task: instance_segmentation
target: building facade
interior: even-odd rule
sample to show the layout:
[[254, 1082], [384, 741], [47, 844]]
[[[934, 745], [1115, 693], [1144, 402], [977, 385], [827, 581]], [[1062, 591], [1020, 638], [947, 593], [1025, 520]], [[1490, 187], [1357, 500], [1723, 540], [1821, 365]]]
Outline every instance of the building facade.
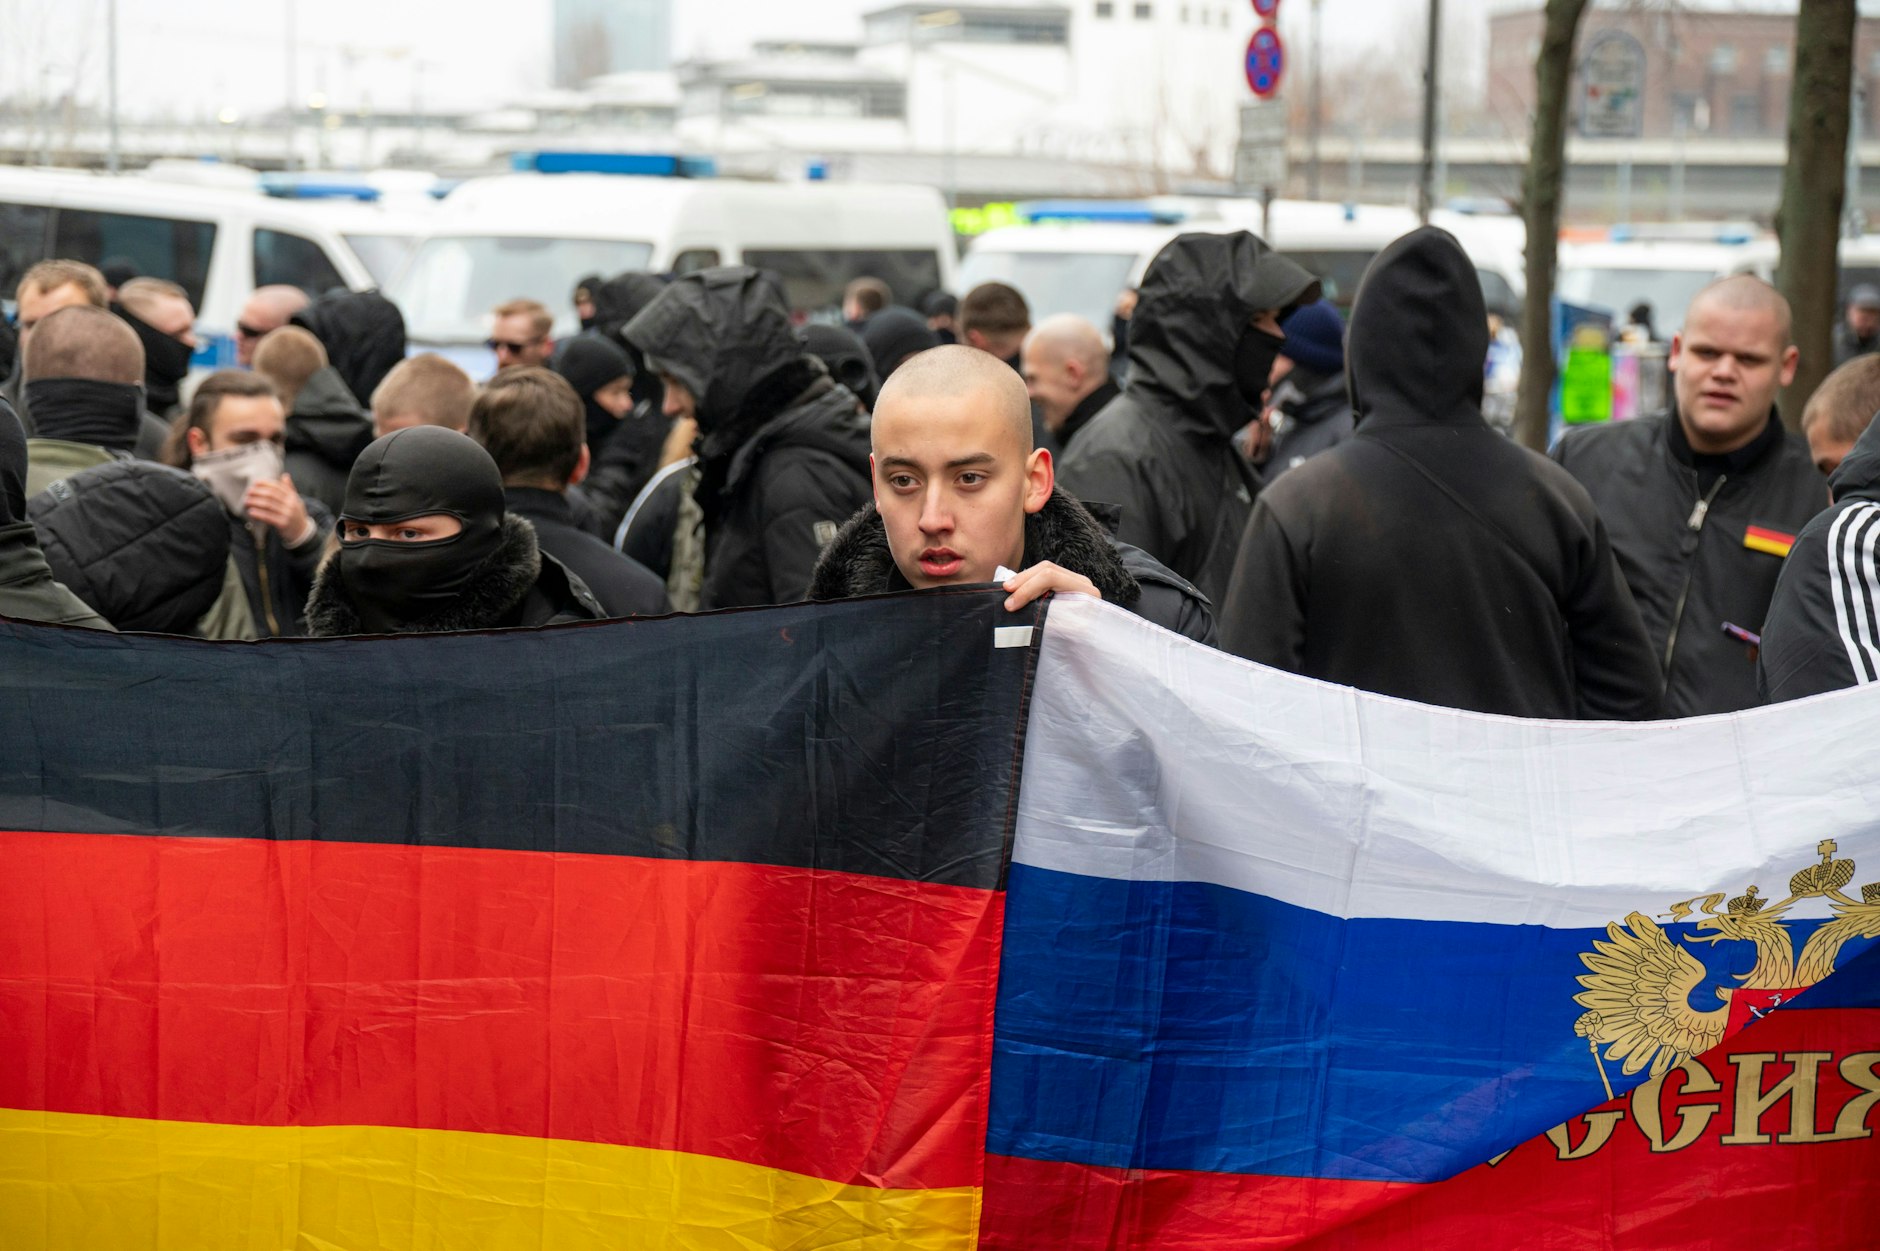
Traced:
[[[1583, 19], [1578, 42], [1581, 50], [1605, 31], [1620, 31], [1637, 39], [1645, 52], [1642, 137], [1736, 140], [1781, 139], [1786, 133], [1797, 17], [1795, 5], [1685, 2], [1647, 7], [1624, 0], [1596, 0]], [[1490, 112], [1513, 124], [1531, 113], [1535, 90], [1534, 61], [1538, 52], [1543, 19], [1540, 5], [1528, 0], [1490, 15], [1488, 101]], [[1871, 135], [1880, 119], [1880, 16], [1863, 3], [1857, 25], [1855, 79], [1861, 128]]]
[[593, 78], [630, 71], [658, 71], [671, 66], [672, 0], [553, 0], [554, 86], [565, 88], [576, 87]]

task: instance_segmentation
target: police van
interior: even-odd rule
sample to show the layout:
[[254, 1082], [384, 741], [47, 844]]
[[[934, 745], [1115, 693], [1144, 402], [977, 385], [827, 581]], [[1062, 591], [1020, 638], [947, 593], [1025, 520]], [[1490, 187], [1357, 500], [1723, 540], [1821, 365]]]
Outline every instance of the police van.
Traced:
[[[996, 228], [976, 238], [962, 264], [963, 289], [991, 280], [1008, 283], [1025, 295], [1035, 321], [1060, 312], [1078, 313], [1107, 333], [1118, 293], [1139, 286], [1149, 264], [1166, 244], [1182, 233], [1251, 230], [1320, 279], [1325, 296], [1347, 313], [1365, 269], [1384, 246], [1418, 226], [1416, 216], [1403, 207], [1278, 200], [1265, 211], [1247, 201], [1160, 198], [1144, 201], [1038, 201], [1017, 206], [1021, 224]], [[1446, 214], [1436, 223], [1452, 231], [1475, 263], [1490, 310], [1517, 321], [1521, 287], [1520, 220]]]
[[494, 360], [483, 349], [492, 307], [514, 298], [536, 299], [554, 313], [556, 336], [577, 330], [571, 292], [583, 277], [635, 270], [681, 274], [720, 265], [747, 264], [779, 274], [795, 315], [802, 319], [834, 317], [847, 282], [868, 275], [886, 281], [898, 303], [914, 304], [932, 290], [952, 290], [958, 278], [954, 242], [943, 197], [932, 187], [825, 182], [768, 183], [713, 177], [709, 163], [677, 156], [546, 152], [521, 155], [517, 172], [467, 180], [450, 192], [388, 293], [403, 309], [412, 348], [443, 351], [479, 377], [493, 371]]
[[119, 176], [0, 167], [0, 292], [10, 304], [22, 274], [39, 260], [66, 257], [97, 265], [125, 260], [141, 275], [168, 279], [183, 287], [197, 311], [195, 368], [218, 368], [236, 362], [234, 332], [241, 307], [255, 287], [274, 283], [298, 286], [316, 295], [336, 287], [366, 289], [375, 285], [371, 274], [336, 230], [299, 205], [234, 187], [189, 185], [134, 175]]

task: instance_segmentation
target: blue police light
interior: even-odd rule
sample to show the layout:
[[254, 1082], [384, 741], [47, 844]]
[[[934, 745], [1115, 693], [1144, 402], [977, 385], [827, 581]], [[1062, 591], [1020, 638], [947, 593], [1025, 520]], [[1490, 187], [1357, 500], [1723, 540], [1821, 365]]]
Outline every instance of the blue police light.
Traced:
[[279, 173], [261, 175], [260, 183], [263, 193], [276, 198], [307, 200], [346, 199], [373, 203], [382, 197], [382, 190], [370, 184], [326, 177]]
[[1178, 210], [1158, 207], [1138, 201], [1066, 200], [1025, 201], [1016, 206], [1015, 212], [1018, 219], [1031, 223], [1054, 221], [1096, 222], [1118, 224], [1177, 224], [1185, 220], [1186, 214]]
[[713, 158], [664, 153], [545, 151], [513, 153], [510, 166], [516, 171], [547, 174], [582, 173], [687, 178], [709, 178], [717, 174]]

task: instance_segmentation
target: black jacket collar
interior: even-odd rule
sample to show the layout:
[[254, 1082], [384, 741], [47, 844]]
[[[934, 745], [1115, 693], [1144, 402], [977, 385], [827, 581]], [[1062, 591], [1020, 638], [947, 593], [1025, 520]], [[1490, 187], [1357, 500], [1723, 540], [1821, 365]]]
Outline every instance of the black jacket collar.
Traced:
[[1119, 394], [1120, 390], [1113, 381], [1106, 377], [1098, 388], [1082, 399], [1073, 409], [1055, 435], [1060, 445], [1067, 447], [1074, 436], [1080, 430]]

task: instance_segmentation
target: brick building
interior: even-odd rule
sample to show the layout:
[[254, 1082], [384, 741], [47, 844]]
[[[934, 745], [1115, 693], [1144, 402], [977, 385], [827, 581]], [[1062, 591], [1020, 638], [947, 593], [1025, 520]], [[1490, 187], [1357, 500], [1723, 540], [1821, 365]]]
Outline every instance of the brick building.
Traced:
[[[1579, 47], [1603, 31], [1620, 30], [1637, 38], [1646, 53], [1642, 121], [1644, 138], [1779, 139], [1786, 135], [1797, 4], [1748, 0], [1595, 0], [1581, 23]], [[1520, 0], [1491, 11], [1487, 95], [1489, 112], [1524, 133], [1535, 91], [1534, 68], [1543, 22], [1541, 6], [1533, 0]], [[1880, 134], [1880, 4], [1862, 0], [1856, 35], [1855, 85], [1862, 97], [1860, 123], [1864, 135]]]

